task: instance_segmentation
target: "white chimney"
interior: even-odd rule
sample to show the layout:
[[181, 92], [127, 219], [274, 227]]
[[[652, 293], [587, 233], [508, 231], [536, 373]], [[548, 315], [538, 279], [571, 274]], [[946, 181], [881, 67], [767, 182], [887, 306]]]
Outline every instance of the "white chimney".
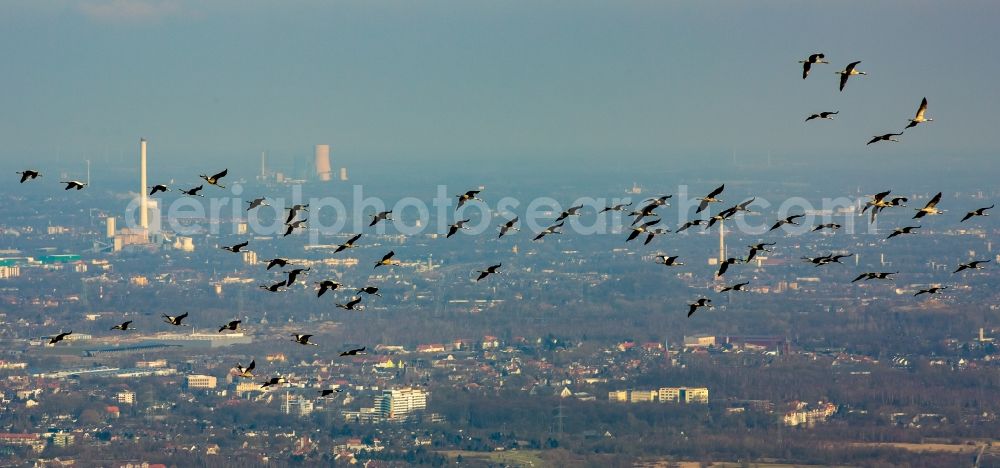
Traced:
[[140, 227], [144, 229], [148, 229], [148, 225], [147, 174], [147, 142], [145, 138], [141, 138], [140, 141], [140, 199]]

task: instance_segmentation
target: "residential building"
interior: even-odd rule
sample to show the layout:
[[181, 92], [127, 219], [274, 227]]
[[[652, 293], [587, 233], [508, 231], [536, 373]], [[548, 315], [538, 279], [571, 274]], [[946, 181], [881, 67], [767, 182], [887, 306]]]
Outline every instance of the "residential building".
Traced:
[[291, 392], [286, 392], [282, 401], [282, 412], [285, 414], [289, 414], [296, 415], [300, 417], [305, 417], [309, 415], [313, 412], [314, 406], [312, 401], [305, 398], [300, 395], [292, 395]]
[[608, 400], [612, 402], [628, 402], [628, 390], [620, 390], [616, 391], [609, 392], [608, 396]]
[[629, 394], [629, 402], [634, 403], [639, 403], [652, 402], [656, 401], [657, 397], [657, 391], [651, 390], [631, 390]]
[[420, 389], [410, 388], [401, 388], [403, 389], [384, 390], [383, 393], [375, 398], [375, 409], [383, 419], [393, 421], [403, 420], [415, 412], [425, 410], [426, 408], [427, 393]]
[[213, 376], [193, 374], [186, 377], [186, 385], [188, 389], [214, 389], [217, 384], [217, 378]]
[[116, 401], [121, 404], [126, 404], [131, 405], [135, 403], [135, 399], [136, 395], [135, 392], [126, 390], [127, 391], [118, 392], [116, 396]]

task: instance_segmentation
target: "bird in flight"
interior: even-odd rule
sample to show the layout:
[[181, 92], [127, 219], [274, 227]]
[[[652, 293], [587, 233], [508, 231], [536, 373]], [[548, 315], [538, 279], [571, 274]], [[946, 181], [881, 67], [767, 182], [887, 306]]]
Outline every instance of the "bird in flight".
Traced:
[[336, 307], [341, 308], [347, 310], [357, 310], [356, 307], [361, 301], [361, 297], [355, 297], [350, 301], [345, 304], [336, 304]]
[[70, 331], [68, 332], [63, 332], [51, 337], [48, 344], [50, 345], [54, 345], [60, 341], [61, 341], [74, 332]]
[[898, 133], [890, 133], [879, 135], [873, 136], [871, 140], [867, 142], [866, 146], [881, 141], [898, 142], [901, 141], [893, 137], [900, 136], [904, 133], [900, 132]]
[[513, 226], [519, 221], [519, 217], [515, 216], [514, 218], [510, 220], [505, 223], [499, 228], [500, 232], [499, 233], [498, 238], [502, 238], [505, 234], [506, 235], [510, 230], [519, 231], [519, 229]]
[[311, 268], [296, 268], [290, 270], [286, 272], [288, 276], [286, 280], [286, 286], [290, 287], [294, 285], [298, 276], [303, 273], [311, 270]]
[[632, 221], [631, 225], [636, 225], [643, 219], [647, 217], [654, 216], [658, 216], [654, 211], [661, 206], [655, 203], [650, 203], [637, 210], [631, 211], [627, 216], [635, 216], [634, 220]]
[[276, 258], [267, 260], [267, 265], [266, 270], [270, 270], [272, 267], [277, 266], [282, 268], [288, 265], [289, 261], [285, 259], [281, 258]]
[[806, 216], [803, 214], [798, 214], [796, 215], [792, 215], [785, 218], [779, 220], [770, 228], [769, 232], [777, 229], [786, 224], [795, 225], [799, 225], [795, 220]]
[[716, 272], [716, 277], [720, 277], [725, 274], [729, 266], [735, 264], [739, 263], [743, 263], [742, 259], [734, 258], [735, 257], [730, 257], [720, 263], [720, 267], [717, 273]]
[[840, 260], [846, 258], [853, 256], [855, 254], [835, 255], [831, 255], [816, 257], [802, 257], [804, 260], [817, 266], [827, 265], [831, 263], [841, 263]]
[[720, 221], [725, 221], [723, 220], [729, 219], [736, 215], [739, 210], [739, 206], [734, 206], [721, 211], [715, 215], [711, 216], [708, 221], [707, 225], [705, 227], [706, 230], [711, 228], [715, 224]]
[[246, 209], [249, 211], [262, 206], [270, 206], [266, 201], [266, 197], [260, 197], [247, 202], [250, 206]]
[[820, 119], [833, 120], [831, 116], [839, 113], [839, 111], [826, 111], [818, 113], [811, 115], [805, 119], [805, 122], [816, 119]]
[[122, 323], [114, 326], [109, 330], [119, 330], [124, 331], [132, 329], [134, 330], [134, 329], [131, 325], [132, 321], [126, 321]]
[[381, 297], [378, 287], [370, 286], [366, 286], [364, 287], [356, 289], [358, 293], [363, 293], [367, 294]]
[[205, 180], [208, 184], [217, 186], [221, 188], [226, 188], [218, 182], [228, 174], [228, 169], [224, 169], [224, 170], [218, 173], [211, 176], [201, 175], [199, 177]]
[[186, 311], [185, 313], [177, 316], [170, 316], [166, 314], [162, 314], [165, 323], [176, 326], [189, 326], [181, 322], [189, 315]]
[[893, 205], [891, 202], [885, 200], [887, 196], [891, 193], [891, 190], [886, 190], [886, 191], [878, 193], [872, 196], [872, 199], [866, 202], [862, 212], [863, 214], [870, 206], [874, 209], [885, 208]]
[[303, 219], [304, 220], [297, 220], [293, 222], [286, 225], [286, 230], [282, 237], [285, 237], [289, 235], [296, 229], [302, 228], [306, 226], [307, 220]]
[[472, 200], [483, 201], [476, 196], [482, 191], [478, 190], [470, 190], [463, 194], [457, 196], [458, 200], [456, 210], [464, 205], [468, 201]]
[[366, 347], [361, 347], [361, 348], [346, 350], [348, 351], [344, 351], [339, 354], [341, 356], [355, 356], [361, 354], [365, 354], [366, 350]]
[[628, 237], [625, 242], [629, 242], [637, 237], [641, 234], [646, 232], [650, 227], [659, 223], [660, 221], [659, 219], [655, 219], [642, 224], [638, 226], [632, 228], [632, 231]]
[[844, 71], [834, 72], [841, 75], [840, 80], [839, 90], [842, 92], [845, 87], [850, 76], [863, 75], [867, 75], [867, 73], [856, 70], [856, 66], [862, 61], [857, 61], [848, 64]]
[[828, 256], [829, 262], [830, 263], [841, 263], [840, 260], [846, 258], [852, 257], [854, 254], [852, 253], [850, 254], [844, 254], [832, 255]]
[[677, 234], [693, 226], [699, 226], [707, 222], [701, 219], [700, 219], [696, 219], [685, 223], [676, 230]]
[[463, 219], [465, 220], [460, 220], [450, 226], [446, 238], [449, 238], [462, 229], [468, 229], [463, 226], [471, 220], [469, 219]]
[[561, 222], [554, 224], [543, 230], [533, 238], [533, 241], [537, 241], [550, 234], [559, 234], [563, 233], [557, 229], [561, 228], [564, 224], [564, 222]]
[[650, 205], [663, 206], [668, 206], [668, 200], [674, 196], [672, 195], [661, 195], [663, 196], [656, 197], [646, 200]]
[[961, 264], [959, 266], [953, 273], [958, 273], [964, 270], [969, 269], [984, 269], [985, 267], [981, 265], [987, 263], [991, 260], [979, 260]]
[[250, 364], [246, 368], [242, 367], [242, 365], [238, 363], [235, 368], [238, 372], [237, 376], [243, 378], [254, 378], [253, 371], [255, 368], [255, 360], [252, 360]]
[[738, 283], [731, 286], [727, 286], [723, 288], [719, 291], [721, 293], [729, 291], [749, 291], [745, 289], [749, 282], [741, 282], [743, 283]]
[[369, 227], [375, 226], [377, 224], [381, 221], [386, 220], [392, 220], [392, 209], [387, 211], [382, 211], [374, 215], [371, 215], [372, 219], [369, 225]]
[[286, 280], [281, 281], [270, 285], [260, 285], [259, 288], [267, 290], [270, 292], [278, 292], [281, 288], [286, 286]]
[[994, 208], [995, 204], [991, 204], [990, 206], [977, 209], [969, 212], [965, 214], [961, 221], [961, 223], [973, 217], [980, 216], [989, 216], [989, 214], [984, 212], [993, 208]]
[[67, 185], [63, 190], [68, 190], [72, 189], [81, 190], [89, 184], [78, 181], [72, 180], [70, 181], [64, 181], [60, 182]]
[[576, 206], [572, 206], [563, 212], [556, 218], [554, 222], [558, 222], [562, 221], [566, 219], [570, 216], [579, 216], [579, 210], [583, 208], [583, 205], [578, 205]]
[[707, 208], [709, 203], [717, 202], [721, 202], [721, 199], [716, 198], [724, 189], [725, 185], [723, 184], [711, 192], [705, 197], [695, 199], [700, 200], [700, 203], [695, 213], [699, 213]]
[[851, 283], [863, 280], [867, 281], [874, 279], [894, 279], [889, 276], [897, 274], [900, 272], [869, 272], [863, 273], [856, 277]]
[[913, 296], [918, 296], [922, 294], [937, 294], [941, 291], [948, 288], [946, 286], [937, 286], [925, 289], [921, 289]]
[[909, 120], [909, 124], [903, 130], [914, 127], [922, 123], [931, 122], [934, 120], [931, 118], [926, 118], [925, 115], [927, 108], [928, 102], [925, 96], [922, 100], [917, 112], [916, 113], [914, 118]]
[[904, 226], [906, 227], [898, 228], [894, 229], [892, 233], [888, 234], [890, 235], [886, 237], [886, 240], [890, 239], [897, 236], [905, 234], [913, 234], [913, 230], [920, 228], [922, 226]]
[[706, 298], [702, 297], [704, 298], [700, 298], [695, 302], [689, 304], [689, 311], [687, 317], [691, 316], [695, 313], [698, 308], [705, 307], [712, 309], [715, 307], [711, 305], [711, 299]]
[[155, 195], [156, 193], [161, 192], [165, 193], [165, 192], [169, 191], [169, 189], [167, 185], [163, 184], [157, 184], [153, 186], [152, 186], [150, 191], [149, 196]]
[[755, 201], [756, 197], [752, 197], [745, 201], [740, 203], [733, 207], [737, 212], [743, 212], [751, 214], [759, 214], [749, 209], [749, 205], [750, 205]]
[[873, 224], [878, 213], [887, 208], [895, 206], [906, 206], [902, 203], [907, 201], [907, 197], [895, 197], [891, 199], [886, 198], [892, 190], [888, 190], [876, 194], [872, 196], [872, 200], [866, 202], [862, 210], [862, 214], [866, 212], [870, 206], [872, 208], [871, 221]]
[[281, 385], [289, 382], [286, 378], [282, 376], [273, 377], [266, 381], [262, 383], [260, 388], [265, 388], [271, 386]]
[[906, 207], [905, 202], [907, 202], [909, 198], [903, 197], [894, 197], [889, 200], [890, 207], [891, 206], [901, 206]]
[[940, 201], [942, 196], [942, 192], [938, 192], [923, 208], [917, 210], [917, 212], [913, 218], [914, 219], [922, 218], [926, 215], [938, 215], [943, 213], [946, 211], [941, 210], [936, 207]]
[[831, 256], [821, 256], [819, 257], [802, 257], [802, 259], [817, 266], [825, 265], [831, 262]]
[[489, 276], [489, 275], [499, 273], [499, 269], [502, 265], [502, 262], [488, 267], [484, 270], [476, 270], [479, 275], [476, 280], [477, 282]]
[[363, 235], [359, 233], [352, 237], [347, 241], [339, 246], [333, 253], [337, 253], [347, 249], [355, 247], [354, 243]]
[[242, 320], [232, 320], [227, 323], [219, 328], [218, 333], [220, 333], [226, 330], [237, 331]]
[[618, 204], [606, 207], [602, 209], [599, 213], [603, 213], [609, 211], [623, 211], [634, 203], [630, 202], [626, 204]]
[[802, 78], [806, 79], [810, 72], [812, 64], [827, 64], [830, 62], [823, 60], [826, 56], [822, 53], [816, 53], [810, 55], [807, 59], [799, 62], [799, 63], [803, 64], [803, 69]]
[[817, 226], [813, 229], [811, 230], [814, 232], [819, 231], [823, 229], [838, 230], [841, 226], [842, 225], [835, 223], [825, 223], [827, 224], [822, 224]]
[[242, 248], [248, 247], [249, 241], [244, 241], [244, 242], [236, 244], [232, 246], [222, 246], [221, 249], [236, 253], [240, 252]]
[[308, 204], [302, 205], [304, 204], [297, 204], [287, 209], [289, 212], [288, 216], [286, 217], [285, 224], [290, 224], [296, 217], [300, 211], [308, 211]]
[[330, 280], [324, 280], [320, 282], [315, 282], [319, 287], [317, 293], [317, 297], [320, 297], [324, 294], [329, 290], [335, 290], [340, 287], [340, 283]]
[[759, 243], [754, 245], [748, 246], [750, 249], [746, 262], [749, 262], [756, 256], [757, 252], [773, 252], [766, 247], [771, 246], [777, 245], [774, 243]]
[[25, 182], [42, 176], [42, 174], [35, 170], [26, 170], [22, 172], [16, 172], [21, 175], [20, 182], [22, 184]]
[[310, 338], [314, 335], [308, 334], [301, 335], [299, 334], [290, 334], [293, 338], [292, 341], [302, 345], [311, 345], [318, 346], [318, 344], [310, 342]]
[[394, 251], [390, 251], [390, 252], [384, 255], [380, 261], [376, 262], [374, 269], [380, 266], [387, 265], [385, 266], [397, 265], [401, 262], [392, 258], [394, 255]]
[[676, 260], [680, 257], [678, 256], [656, 255], [654, 261], [659, 264], [666, 266], [678, 266], [685, 265], [681, 262], [679, 262]]
[[204, 197], [204, 195], [197, 193], [203, 189], [203, 185], [199, 185], [199, 186], [193, 188], [189, 190], [185, 190], [181, 189], [180, 192], [185, 195], [190, 196], [195, 196]]
[[654, 238], [655, 236], [665, 234], [671, 232], [668, 228], [655, 228], [657, 229], [648, 230], [646, 240], [644, 241], [644, 245], [648, 245]]

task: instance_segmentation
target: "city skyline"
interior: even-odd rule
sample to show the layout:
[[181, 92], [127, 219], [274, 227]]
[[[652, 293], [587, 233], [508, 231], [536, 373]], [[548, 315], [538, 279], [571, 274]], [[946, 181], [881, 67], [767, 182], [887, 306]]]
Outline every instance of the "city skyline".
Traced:
[[262, 0], [17, 0], [0, 5], [0, 49], [9, 73], [0, 74], [0, 174], [7, 174], [0, 200], [0, 459], [13, 466], [517, 466], [558, 467], [717, 466], [995, 466], [1000, 453], [1000, 293], [997, 135], [995, 124], [999, 3], [885, 0], [880, 2], [515, 0], [347, 0], [274, 3]]

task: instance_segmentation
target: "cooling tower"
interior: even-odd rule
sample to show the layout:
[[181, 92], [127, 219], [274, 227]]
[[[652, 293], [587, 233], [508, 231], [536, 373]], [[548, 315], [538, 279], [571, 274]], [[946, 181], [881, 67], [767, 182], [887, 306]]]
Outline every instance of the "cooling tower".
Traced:
[[316, 145], [315, 150], [315, 161], [316, 175], [320, 181], [330, 181], [332, 177], [330, 159], [329, 155], [330, 151], [329, 145], [322, 144], [320, 145]]
[[148, 205], [147, 186], [147, 142], [143, 137], [140, 140], [140, 208], [140, 228], [148, 229], [148, 216], [147, 209]]

